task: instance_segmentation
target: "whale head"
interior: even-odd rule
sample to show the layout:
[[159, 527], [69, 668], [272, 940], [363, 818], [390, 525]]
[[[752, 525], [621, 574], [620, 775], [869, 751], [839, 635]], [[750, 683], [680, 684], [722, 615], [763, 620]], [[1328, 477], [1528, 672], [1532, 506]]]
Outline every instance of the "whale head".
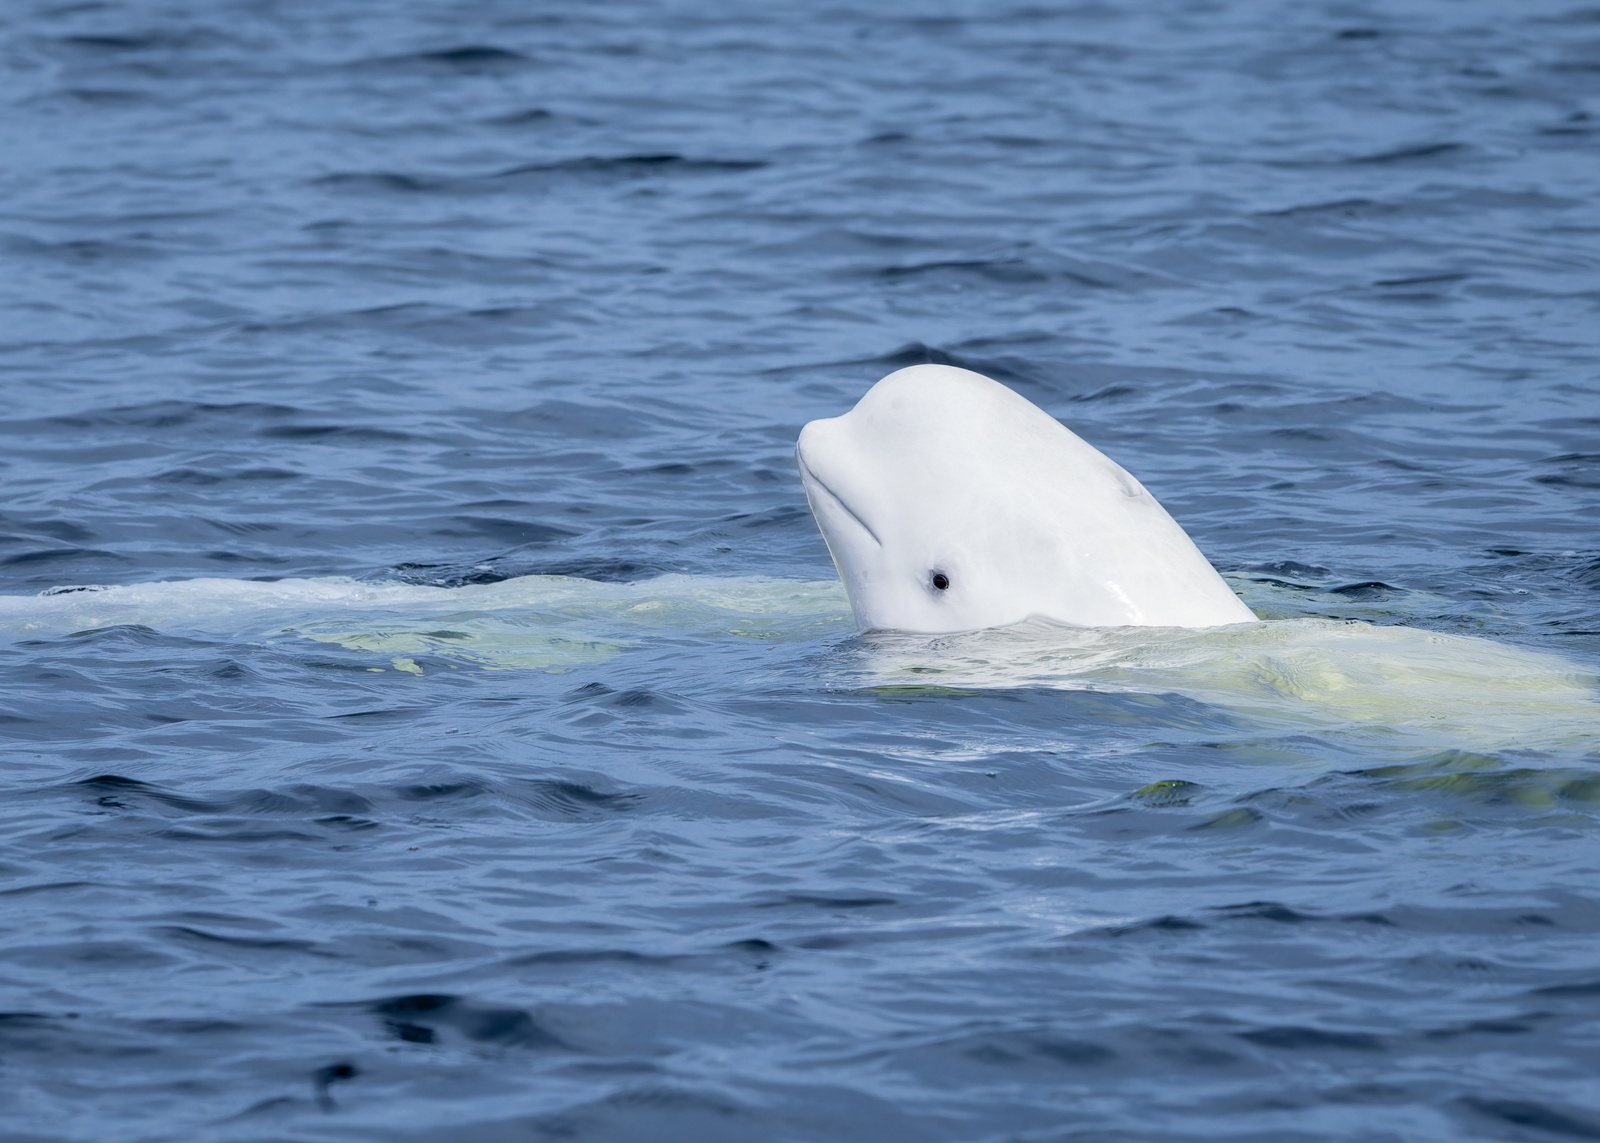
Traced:
[[1009, 625], [1034, 616], [1080, 626], [1152, 625], [1204, 628], [1255, 619], [1175, 521], [1131, 475], [1026, 399], [981, 374], [949, 366], [919, 365], [896, 371], [875, 384], [847, 414], [806, 424], [796, 451], [805, 493], [862, 629], [941, 633]]

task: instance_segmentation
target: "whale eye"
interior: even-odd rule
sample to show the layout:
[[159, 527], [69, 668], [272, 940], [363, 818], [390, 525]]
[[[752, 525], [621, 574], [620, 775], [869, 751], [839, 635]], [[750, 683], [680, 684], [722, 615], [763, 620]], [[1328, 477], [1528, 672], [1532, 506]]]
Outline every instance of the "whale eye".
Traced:
[[948, 589], [950, 585], [950, 580], [943, 572], [935, 572], [931, 580], [933, 587], [940, 591], [944, 591]]

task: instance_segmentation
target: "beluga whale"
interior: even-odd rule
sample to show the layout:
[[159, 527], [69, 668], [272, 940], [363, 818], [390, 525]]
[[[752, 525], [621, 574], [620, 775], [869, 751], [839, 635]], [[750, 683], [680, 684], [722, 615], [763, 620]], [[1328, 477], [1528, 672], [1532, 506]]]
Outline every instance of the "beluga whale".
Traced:
[[1132, 475], [1027, 399], [985, 375], [956, 367], [928, 364], [899, 369], [874, 384], [849, 413], [805, 425], [796, 450], [805, 493], [861, 629], [940, 634], [1007, 626], [1036, 617], [1080, 627], [1155, 626], [1202, 628], [1258, 621], [1173, 518]]

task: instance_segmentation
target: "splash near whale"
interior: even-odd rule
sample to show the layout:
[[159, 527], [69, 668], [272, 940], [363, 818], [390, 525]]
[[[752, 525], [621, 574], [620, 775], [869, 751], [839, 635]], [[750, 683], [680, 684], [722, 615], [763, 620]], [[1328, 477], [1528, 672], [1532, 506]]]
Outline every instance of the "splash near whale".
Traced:
[[985, 376], [948, 365], [917, 365], [891, 373], [874, 385], [849, 413], [805, 425], [797, 444], [798, 461], [806, 495], [862, 629], [937, 634], [1006, 626], [1036, 617], [1081, 627], [1141, 626], [1212, 627], [1257, 620], [1175, 521], [1134, 477], [1026, 399]]

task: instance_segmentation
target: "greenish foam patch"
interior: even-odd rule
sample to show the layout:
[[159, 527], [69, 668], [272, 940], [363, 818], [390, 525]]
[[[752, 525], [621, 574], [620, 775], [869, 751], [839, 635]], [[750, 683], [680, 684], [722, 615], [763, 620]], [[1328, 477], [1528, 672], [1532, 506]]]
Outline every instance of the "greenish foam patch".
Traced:
[[1447, 797], [1487, 805], [1519, 806], [1532, 809], [1551, 810], [1563, 807], [1590, 813], [1600, 805], [1600, 772], [1588, 768], [1509, 765], [1498, 757], [1452, 750], [1420, 762], [1361, 770], [1363, 775], [1399, 789], [1437, 793]]
[[382, 657], [391, 669], [413, 674], [426, 671], [426, 659], [499, 670], [561, 671], [601, 662], [654, 641], [688, 636], [783, 642], [812, 639], [851, 632], [848, 601], [837, 581], [800, 581], [755, 577], [700, 577], [673, 575], [636, 583], [607, 583], [562, 576], [526, 576], [494, 583], [453, 588], [359, 581], [340, 577], [262, 581], [208, 579], [56, 590], [36, 596], [0, 597], [0, 639], [37, 638], [122, 625], [137, 625], [163, 632], [258, 640], [304, 638]]
[[934, 638], [893, 635], [874, 636], [868, 666], [873, 687], [1028, 688], [1177, 695], [1247, 718], [1257, 734], [1314, 731], [1347, 737], [1354, 748], [1499, 751], [1520, 748], [1600, 755], [1600, 682], [1592, 672], [1559, 655], [1473, 637], [1361, 622], [1302, 618], [1208, 629], [1118, 628], [1085, 629], [1035, 621], [1010, 628]]

